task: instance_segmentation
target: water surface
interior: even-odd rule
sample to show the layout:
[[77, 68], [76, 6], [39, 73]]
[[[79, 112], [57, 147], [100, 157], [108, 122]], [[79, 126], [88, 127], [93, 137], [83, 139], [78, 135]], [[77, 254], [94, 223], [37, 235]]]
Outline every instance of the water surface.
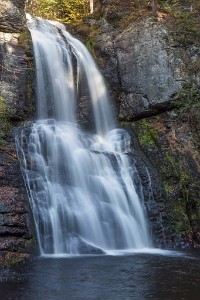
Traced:
[[38, 299], [43, 300], [60, 299], [128, 299], [136, 299], [140, 300], [147, 299], [164, 299], [168, 300], [181, 299], [199, 299], [200, 291], [200, 253], [196, 250], [195, 252], [167, 253], [167, 255], [142, 253], [137, 253], [132, 255], [118, 256], [88, 256], [72, 258], [39, 258], [29, 263], [20, 266], [6, 273], [2, 273], [2, 277], [0, 285], [0, 299]]

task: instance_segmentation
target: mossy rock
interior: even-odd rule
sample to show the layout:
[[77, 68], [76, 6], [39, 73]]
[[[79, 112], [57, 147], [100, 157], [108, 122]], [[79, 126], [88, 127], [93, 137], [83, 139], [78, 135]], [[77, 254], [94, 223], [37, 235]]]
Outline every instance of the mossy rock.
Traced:
[[0, 98], [0, 146], [4, 146], [6, 144], [5, 135], [9, 132], [11, 127], [11, 123], [9, 119], [9, 107], [6, 103], [6, 101], [2, 98]]

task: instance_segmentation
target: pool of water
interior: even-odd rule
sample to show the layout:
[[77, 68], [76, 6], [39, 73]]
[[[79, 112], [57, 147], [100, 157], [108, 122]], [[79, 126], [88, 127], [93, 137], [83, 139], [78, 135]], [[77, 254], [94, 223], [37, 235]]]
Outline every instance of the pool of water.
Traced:
[[161, 300], [200, 299], [200, 251], [174, 252], [158, 252], [155, 254], [145, 252], [141, 253], [136, 253], [124, 255], [87, 256], [77, 257], [53, 258], [38, 258], [30, 262], [11, 269], [1, 269], [0, 294], [0, 299], [23, 299], [32, 300], [71, 299], [135, 299], [139, 300], [148, 299]]

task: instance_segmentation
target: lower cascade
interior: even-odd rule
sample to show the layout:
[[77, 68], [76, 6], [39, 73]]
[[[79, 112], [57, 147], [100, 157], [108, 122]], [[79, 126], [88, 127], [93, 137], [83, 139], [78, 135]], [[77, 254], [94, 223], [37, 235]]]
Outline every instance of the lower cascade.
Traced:
[[[28, 25], [32, 36], [36, 69], [37, 107], [37, 121], [22, 129], [17, 138], [17, 147], [34, 217], [39, 247], [41, 255], [52, 255], [102, 253], [108, 253], [113, 250], [129, 250], [147, 248], [151, 246], [145, 217], [142, 188], [139, 184], [138, 175], [133, 159], [130, 159], [130, 136], [125, 130], [117, 129], [114, 120], [108, 100], [106, 88], [102, 77], [88, 51], [81, 42], [74, 38], [67, 32], [62, 24], [28, 16]], [[81, 128], [76, 116], [76, 108], [82, 96], [86, 96], [90, 104], [96, 133], [89, 133]]]

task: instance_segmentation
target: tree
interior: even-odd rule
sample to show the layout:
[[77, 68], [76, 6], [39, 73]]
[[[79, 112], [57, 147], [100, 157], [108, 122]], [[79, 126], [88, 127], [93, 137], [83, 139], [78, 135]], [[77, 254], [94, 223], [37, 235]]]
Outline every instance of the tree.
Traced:
[[83, 18], [85, 16], [89, 14], [89, 10], [91, 13], [93, 10], [93, 0], [27, 0], [26, 4], [26, 8], [27, 12], [31, 14], [31, 15], [38, 16], [43, 18], [57, 20], [64, 23], [75, 23], [80, 22]]
[[94, 10], [94, 4], [93, 0], [89, 0], [90, 4], [90, 14], [92, 14]]
[[157, 12], [158, 8], [158, 4], [157, 0], [151, 0], [152, 12], [152, 13], [154, 17], [158, 17], [158, 10]]

